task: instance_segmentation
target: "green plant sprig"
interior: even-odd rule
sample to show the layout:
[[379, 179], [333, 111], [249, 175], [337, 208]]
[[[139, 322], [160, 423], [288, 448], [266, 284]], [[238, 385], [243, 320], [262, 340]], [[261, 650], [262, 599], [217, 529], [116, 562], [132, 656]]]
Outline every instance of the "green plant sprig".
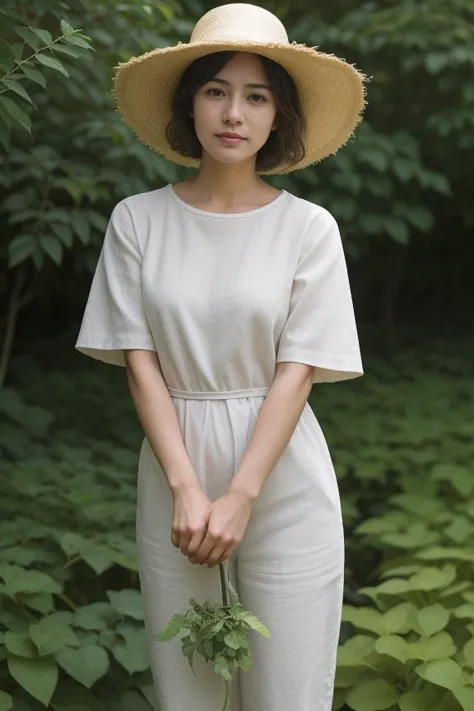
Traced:
[[270, 633], [266, 626], [254, 615], [242, 607], [237, 593], [230, 582], [227, 563], [219, 563], [222, 595], [222, 605], [208, 599], [202, 605], [192, 598], [189, 600], [190, 606], [186, 612], [174, 615], [165, 627], [154, 637], [154, 641], [168, 641], [179, 636], [183, 652], [194, 674], [193, 661], [194, 653], [200, 654], [206, 662], [212, 662], [215, 674], [223, 677], [225, 684], [225, 697], [222, 711], [228, 711], [230, 707], [230, 695], [233, 672], [238, 668], [247, 671], [251, 668], [252, 658], [248, 640], [248, 630], [252, 629], [268, 638]]

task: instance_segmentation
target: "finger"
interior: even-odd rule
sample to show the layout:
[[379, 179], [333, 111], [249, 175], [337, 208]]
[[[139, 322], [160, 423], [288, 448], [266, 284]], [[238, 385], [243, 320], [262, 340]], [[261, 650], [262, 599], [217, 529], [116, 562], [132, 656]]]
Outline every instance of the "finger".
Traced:
[[191, 539], [191, 534], [186, 532], [182, 531], [179, 536], [179, 547], [183, 555], [187, 555], [187, 554], [189, 543]]
[[204, 539], [194, 555], [195, 560], [200, 564], [203, 564], [208, 557], [210, 552], [215, 546], [218, 539], [214, 536], [208, 531], [205, 536]]
[[187, 551], [188, 556], [193, 563], [194, 561], [195, 555], [197, 551], [201, 545], [204, 539], [206, 534], [206, 530], [200, 530], [195, 533], [191, 538], [188, 546]]
[[171, 531], [171, 539], [172, 545], [176, 547], [177, 548], [179, 548], [179, 532], [177, 528], [173, 525]]
[[227, 561], [231, 556], [237, 544], [224, 544], [218, 548], [217, 546], [213, 549], [208, 557], [210, 567], [214, 567], [220, 563]]

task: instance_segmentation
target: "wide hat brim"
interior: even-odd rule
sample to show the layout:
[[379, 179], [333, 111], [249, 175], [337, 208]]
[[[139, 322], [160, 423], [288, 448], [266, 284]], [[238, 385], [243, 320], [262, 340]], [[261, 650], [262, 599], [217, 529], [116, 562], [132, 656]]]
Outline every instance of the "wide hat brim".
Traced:
[[199, 167], [200, 160], [185, 157], [173, 150], [167, 141], [165, 131], [171, 117], [171, 100], [182, 73], [196, 58], [219, 51], [234, 51], [255, 53], [269, 58], [284, 67], [295, 81], [307, 124], [305, 140], [306, 155], [300, 162], [261, 172], [268, 174], [282, 174], [311, 165], [334, 153], [349, 140], [361, 119], [365, 103], [365, 76], [352, 65], [340, 58], [297, 43], [280, 44], [245, 41], [211, 41], [177, 45], [148, 52], [116, 67], [114, 91], [118, 111], [140, 141], [175, 163], [189, 167]]

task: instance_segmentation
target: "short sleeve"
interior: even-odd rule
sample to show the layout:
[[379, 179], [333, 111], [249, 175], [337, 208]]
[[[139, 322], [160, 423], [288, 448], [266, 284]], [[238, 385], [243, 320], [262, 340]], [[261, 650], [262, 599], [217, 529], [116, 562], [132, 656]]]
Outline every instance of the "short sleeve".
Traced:
[[314, 217], [306, 234], [294, 276], [288, 317], [279, 340], [276, 362], [298, 362], [315, 366], [314, 382], [333, 382], [357, 377], [363, 374], [357, 330], [345, 257], [337, 222], [327, 210], [319, 208], [318, 214]]
[[93, 279], [76, 346], [79, 351], [87, 355], [110, 364], [125, 366], [122, 349], [139, 349], [155, 351], [155, 345], [145, 315], [142, 296], [141, 255], [131, 213], [127, 204], [123, 201], [116, 205], [111, 215], [106, 232], [104, 241]]

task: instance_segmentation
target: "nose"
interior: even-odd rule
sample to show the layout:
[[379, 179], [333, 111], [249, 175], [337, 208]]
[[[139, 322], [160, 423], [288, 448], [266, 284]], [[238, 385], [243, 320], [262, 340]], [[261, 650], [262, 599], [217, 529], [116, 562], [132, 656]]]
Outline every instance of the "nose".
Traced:
[[242, 111], [242, 101], [240, 97], [236, 94], [229, 97], [228, 101], [225, 107], [223, 116], [225, 123], [236, 125], [241, 124], [243, 120]]

